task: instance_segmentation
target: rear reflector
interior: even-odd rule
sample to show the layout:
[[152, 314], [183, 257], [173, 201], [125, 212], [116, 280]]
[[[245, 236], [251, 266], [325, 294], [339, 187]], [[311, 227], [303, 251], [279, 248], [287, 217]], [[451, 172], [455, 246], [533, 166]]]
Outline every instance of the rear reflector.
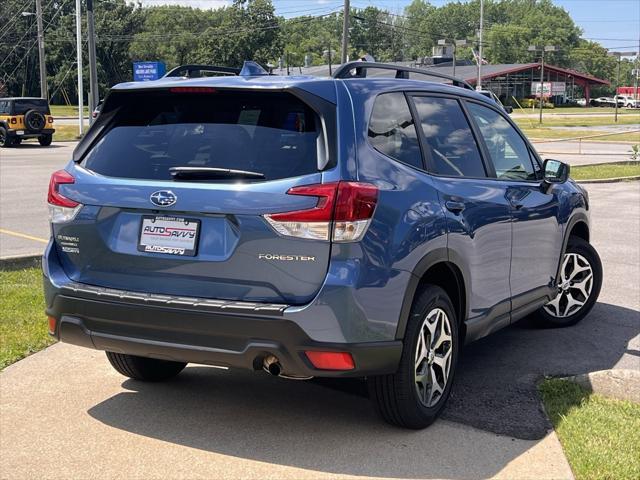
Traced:
[[305, 354], [309, 360], [316, 369], [327, 370], [353, 370], [355, 366], [351, 353], [345, 352], [334, 352], [312, 351], [306, 351]]
[[48, 328], [49, 334], [54, 335], [55, 335], [56, 329], [56, 323], [57, 323], [55, 318], [51, 316], [48, 316]]
[[377, 187], [368, 183], [352, 182], [335, 182], [331, 183], [300, 186], [291, 188], [286, 194], [319, 197], [316, 205], [309, 209], [266, 215], [266, 219], [276, 231], [282, 235], [308, 239], [329, 240], [332, 231], [332, 240], [338, 242], [348, 242], [359, 241], [363, 236], [373, 215], [377, 201], [378, 191]]

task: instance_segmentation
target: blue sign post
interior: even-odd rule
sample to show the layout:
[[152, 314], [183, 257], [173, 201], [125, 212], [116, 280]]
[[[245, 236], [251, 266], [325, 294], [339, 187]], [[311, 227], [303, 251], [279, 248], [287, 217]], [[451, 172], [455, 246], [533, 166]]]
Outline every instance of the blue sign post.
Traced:
[[166, 70], [164, 62], [133, 62], [133, 73], [134, 81], [149, 81], [156, 80], [164, 76]]

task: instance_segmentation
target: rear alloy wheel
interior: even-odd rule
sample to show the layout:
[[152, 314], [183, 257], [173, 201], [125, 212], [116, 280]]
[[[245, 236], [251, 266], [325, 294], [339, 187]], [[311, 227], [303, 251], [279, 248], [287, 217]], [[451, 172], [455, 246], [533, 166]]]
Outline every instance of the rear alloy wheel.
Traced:
[[457, 359], [458, 345], [458, 325], [451, 301], [444, 290], [436, 286], [428, 285], [423, 289], [414, 302], [405, 334], [404, 345], [399, 367], [395, 374], [371, 377], [367, 379], [370, 397], [383, 419], [389, 423], [410, 429], [420, 429], [429, 426], [439, 415], [445, 404], [450, 392]]
[[176, 376], [186, 367], [186, 363], [162, 360], [125, 354], [110, 352], [105, 352], [109, 361], [115, 370], [121, 374], [136, 380], [155, 382], [166, 380]]
[[563, 257], [558, 284], [557, 296], [540, 309], [537, 316], [546, 326], [558, 327], [574, 325], [587, 315], [594, 306], [600, 291], [602, 280], [602, 267], [600, 259], [594, 248], [587, 242], [579, 238], [572, 238]]
[[4, 127], [0, 127], [0, 147], [8, 147], [12, 146], [13, 142], [11, 138], [7, 135], [7, 131]]

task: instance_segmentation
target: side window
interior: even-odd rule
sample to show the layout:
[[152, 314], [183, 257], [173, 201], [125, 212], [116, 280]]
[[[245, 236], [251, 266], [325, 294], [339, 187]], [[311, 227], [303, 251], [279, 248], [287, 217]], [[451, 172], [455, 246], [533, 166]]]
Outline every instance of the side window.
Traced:
[[7, 114], [8, 112], [8, 102], [6, 101], [0, 101], [0, 114]]
[[505, 118], [496, 111], [478, 104], [469, 102], [467, 105], [472, 116], [479, 128], [488, 150], [498, 179], [535, 180], [537, 176], [532, 163], [529, 150], [523, 139]]
[[415, 125], [404, 94], [400, 92], [381, 94], [376, 98], [369, 124], [368, 131], [369, 141], [374, 148], [382, 153], [400, 161], [418, 168], [422, 168], [422, 159]]
[[470, 127], [459, 103], [454, 99], [434, 97], [414, 97], [417, 113], [428, 147], [435, 174], [450, 176], [473, 177], [485, 177], [486, 173], [479, 150]]

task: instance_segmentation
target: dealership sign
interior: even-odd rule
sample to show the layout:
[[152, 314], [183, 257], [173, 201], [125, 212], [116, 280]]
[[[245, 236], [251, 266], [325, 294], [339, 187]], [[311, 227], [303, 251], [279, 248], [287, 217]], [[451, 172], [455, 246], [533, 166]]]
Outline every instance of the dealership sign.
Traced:
[[[542, 95], [546, 97], [556, 95], [564, 95], [566, 92], [566, 84], [563, 82], [544, 82], [542, 90]], [[541, 90], [541, 82], [532, 82], [531, 87], [531, 94], [539, 98]]]
[[134, 81], [147, 81], [156, 80], [164, 76], [166, 70], [164, 62], [133, 62], [133, 73]]

